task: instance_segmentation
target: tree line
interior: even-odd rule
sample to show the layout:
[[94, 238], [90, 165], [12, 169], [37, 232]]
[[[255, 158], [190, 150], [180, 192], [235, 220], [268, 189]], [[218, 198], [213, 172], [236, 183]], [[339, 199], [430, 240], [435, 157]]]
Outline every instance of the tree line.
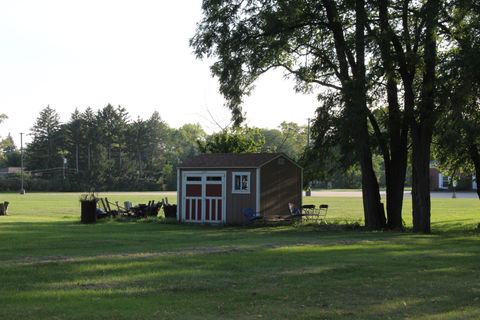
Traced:
[[[318, 1], [238, 0], [203, 0], [203, 16], [190, 43], [199, 58], [208, 57], [214, 61], [211, 67], [212, 74], [219, 79], [220, 91], [226, 99], [236, 125], [243, 123], [242, 100], [252, 89], [256, 79], [262, 74], [273, 68], [284, 69], [286, 75], [297, 80], [296, 90], [303, 91], [319, 90], [319, 106], [313, 129], [315, 143], [305, 155], [306, 161], [319, 168], [331, 165], [333, 158], [345, 164], [357, 163], [361, 171], [364, 214], [366, 227], [372, 230], [390, 229], [403, 230], [402, 208], [407, 168], [411, 165], [412, 187], [412, 209], [413, 231], [430, 233], [431, 204], [430, 199], [429, 170], [433, 145], [438, 155], [455, 170], [460, 170], [466, 158], [480, 176], [479, 100], [478, 91], [480, 80], [479, 56], [480, 6], [479, 1], [447, 0], [360, 0], [346, 1], [322, 0]], [[385, 206], [381, 201], [378, 176], [374, 169], [374, 154], [380, 154], [383, 159], [387, 198]], [[323, 171], [311, 169], [310, 174]]]
[[[217, 132], [208, 135], [199, 124], [186, 124], [176, 130], [162, 120], [159, 112], [154, 112], [149, 118], [132, 120], [125, 107], [108, 105], [96, 111], [89, 107], [81, 113], [77, 108], [66, 123], [62, 123], [57, 111], [49, 105], [41, 111], [29, 133], [31, 141], [24, 149], [25, 181], [27, 190], [47, 191], [132, 190], [176, 190], [176, 166], [185, 159], [201, 152], [283, 152], [295, 159], [300, 159], [306, 143], [306, 127], [290, 122], [284, 122], [276, 129], [249, 128], [245, 126], [238, 128], [222, 128]], [[20, 153], [10, 135], [0, 141], [0, 167], [20, 167]], [[0, 188], [4, 190], [19, 190], [19, 175], [13, 180], [0, 179]]]

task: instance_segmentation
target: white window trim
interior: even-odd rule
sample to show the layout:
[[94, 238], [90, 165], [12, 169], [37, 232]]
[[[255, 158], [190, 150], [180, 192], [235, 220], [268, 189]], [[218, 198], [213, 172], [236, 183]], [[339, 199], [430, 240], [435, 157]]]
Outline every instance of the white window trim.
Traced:
[[[232, 175], [232, 193], [237, 194], [250, 194], [251, 190], [251, 173], [249, 172], [233, 172]], [[235, 187], [235, 177], [238, 176], [247, 176], [248, 185], [246, 190], [236, 190]]]
[[260, 184], [261, 170], [262, 169], [258, 168], [256, 170], [256, 208], [256, 212], [261, 212], [260, 194], [261, 187]]

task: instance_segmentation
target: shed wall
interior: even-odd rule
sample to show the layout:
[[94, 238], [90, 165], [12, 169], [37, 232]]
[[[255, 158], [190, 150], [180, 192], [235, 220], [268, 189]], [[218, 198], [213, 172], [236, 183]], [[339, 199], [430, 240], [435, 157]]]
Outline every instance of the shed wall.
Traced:
[[283, 157], [275, 159], [261, 168], [260, 193], [261, 194], [260, 205], [261, 210], [265, 216], [269, 217], [280, 216], [285, 216], [289, 215], [288, 203], [291, 202], [298, 206], [302, 205], [302, 169]]
[[[243, 208], [253, 208], [255, 211], [256, 201], [257, 186], [256, 179], [256, 169], [226, 169], [227, 173], [227, 196], [226, 194], [227, 208], [226, 210], [227, 214], [227, 224], [232, 225], [239, 225], [245, 223], [244, 217], [242, 211]], [[236, 172], [250, 172], [250, 193], [244, 194], [232, 193], [233, 173]]]

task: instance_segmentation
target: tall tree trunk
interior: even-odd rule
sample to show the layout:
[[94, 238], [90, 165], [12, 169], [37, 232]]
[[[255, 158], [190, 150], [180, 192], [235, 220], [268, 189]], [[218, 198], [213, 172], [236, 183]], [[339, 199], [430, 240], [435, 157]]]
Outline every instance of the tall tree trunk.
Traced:
[[348, 121], [351, 123], [352, 133], [357, 147], [356, 150], [361, 169], [362, 181], [362, 190], [365, 224], [366, 228], [370, 230], [380, 230], [386, 227], [385, 211], [381, 199], [378, 181], [373, 167], [372, 154], [370, 148], [370, 141], [368, 123], [367, 121], [368, 113], [364, 88], [364, 82], [356, 80], [351, 87], [347, 85], [344, 90], [344, 95], [346, 98], [346, 108]]
[[[404, 196], [404, 190], [406, 171], [407, 161], [400, 158], [392, 158], [389, 168], [385, 170], [386, 178], [386, 193], [387, 201], [386, 205], [387, 211], [387, 227], [392, 230], [403, 230], [403, 225], [402, 212]], [[406, 151], [405, 153], [405, 159], [406, 157]]]
[[475, 168], [476, 185], [477, 187], [476, 191], [479, 199], [480, 199], [480, 180], [479, 182], [480, 176], [480, 150], [479, 150], [477, 145], [471, 142], [468, 146], [469, 153]]
[[429, 233], [431, 231], [430, 226], [431, 207], [429, 174], [430, 160], [431, 132], [429, 133], [427, 128], [414, 125], [412, 128], [412, 203], [413, 230], [415, 232]]
[[[402, 212], [404, 184], [406, 172], [407, 161], [407, 152], [406, 143], [408, 136], [408, 127], [404, 128], [406, 124], [405, 120], [401, 127], [398, 122], [394, 121], [396, 125], [389, 124], [390, 143], [390, 147], [387, 145], [376, 119], [372, 113], [369, 113], [369, 118], [377, 137], [384, 160], [385, 168], [387, 204], [387, 227], [392, 230], [403, 230]], [[393, 113], [391, 109], [388, 117], [392, 118]], [[403, 130], [399, 130], [400, 126]]]
[[[383, 205], [380, 200], [380, 196], [378, 182], [373, 168], [372, 159], [370, 148], [367, 117], [368, 117], [368, 111], [366, 102], [365, 49], [365, 29], [367, 18], [365, 7], [365, 0], [356, 0], [355, 5], [356, 16], [355, 29], [355, 48], [356, 60], [348, 49], [346, 43], [343, 32], [343, 28], [340, 22], [341, 20], [337, 10], [335, 1], [331, 0], [322, 0], [326, 10], [329, 27], [332, 31], [335, 42], [335, 50], [339, 65], [339, 79], [342, 83], [342, 92], [345, 102], [345, 108], [348, 120], [352, 122], [352, 135], [357, 146], [357, 154], [361, 168], [362, 176], [362, 189], [365, 223], [366, 227], [371, 230], [379, 230], [385, 227], [385, 217]], [[351, 68], [352, 78], [349, 73], [349, 68]]]
[[412, 164], [413, 168], [412, 177], [412, 204], [413, 228], [414, 232], [430, 233], [430, 217], [431, 213], [430, 196], [429, 170], [430, 162], [430, 152], [434, 121], [434, 107], [436, 71], [435, 73], [437, 55], [436, 28], [438, 21], [439, 0], [428, 0], [425, 7], [426, 16], [425, 23], [424, 64], [424, 70], [421, 95], [421, 100], [418, 106], [418, 119], [413, 119], [412, 124]]
[[368, 110], [366, 98], [366, 80], [365, 57], [365, 30], [367, 19], [365, 8], [365, 0], [356, 0], [355, 5], [356, 16], [355, 35], [356, 66], [352, 66], [353, 72], [353, 99], [352, 104], [355, 108], [354, 113], [359, 116], [354, 118], [358, 119], [359, 130], [357, 138], [362, 176], [362, 189], [363, 203], [365, 215], [365, 224], [368, 229], [373, 230], [379, 230], [385, 228], [386, 222], [383, 204], [381, 203], [380, 192], [377, 178], [373, 168], [372, 157], [370, 146], [367, 117], [368, 118]]
[[387, 81], [388, 121], [389, 145], [384, 141], [379, 129], [377, 135], [380, 142], [385, 165], [386, 189], [387, 201], [386, 205], [387, 209], [387, 225], [389, 229], [402, 230], [403, 228], [402, 213], [404, 188], [407, 164], [407, 154], [408, 126], [407, 117], [402, 115], [399, 104], [395, 60], [392, 54], [392, 31], [389, 22], [388, 10], [389, 0], [378, 0], [379, 9], [380, 33], [378, 40], [385, 74]]
[[372, 155], [369, 146], [364, 143], [360, 147], [360, 161], [362, 177], [362, 192], [365, 223], [366, 228], [370, 230], [380, 230], [386, 227], [386, 223], [385, 214], [383, 205], [381, 202], [379, 186], [372, 164]]
[[405, 180], [407, 168], [407, 163], [408, 153], [407, 146], [408, 142], [409, 124], [408, 111], [404, 111], [403, 118], [401, 113], [398, 101], [398, 94], [396, 80], [390, 79], [386, 81], [389, 82], [387, 92], [389, 103], [389, 133], [390, 139], [389, 143], [390, 149], [390, 158], [388, 162], [385, 166], [386, 184], [387, 208], [388, 228], [394, 230], [403, 230], [402, 210], [403, 206]]

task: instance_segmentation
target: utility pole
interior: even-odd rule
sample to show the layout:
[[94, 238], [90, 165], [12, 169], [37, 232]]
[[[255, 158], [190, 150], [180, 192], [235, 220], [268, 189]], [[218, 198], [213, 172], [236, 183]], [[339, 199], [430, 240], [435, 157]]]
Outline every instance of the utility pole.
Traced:
[[24, 183], [24, 169], [23, 152], [23, 133], [20, 133], [21, 141], [20, 140], [21, 144], [21, 185], [20, 194], [25, 194]]
[[[306, 147], [309, 148], [310, 146], [310, 118], [307, 118], [307, 142]], [[306, 191], [305, 195], [307, 196], [311, 196], [311, 182], [309, 182]]]
[[78, 174], [79, 170], [79, 146], [77, 142], [76, 147], [76, 174]]
[[307, 118], [307, 149], [310, 145], [310, 118]]
[[457, 180], [456, 179], [452, 177], [452, 185], [453, 189], [452, 198], [457, 198], [456, 191], [457, 184]]
[[64, 181], [66, 177], [66, 171], [67, 159], [64, 155], [63, 158], [63, 177]]
[[91, 167], [91, 143], [89, 143], [88, 146], [88, 169], [90, 173]]

